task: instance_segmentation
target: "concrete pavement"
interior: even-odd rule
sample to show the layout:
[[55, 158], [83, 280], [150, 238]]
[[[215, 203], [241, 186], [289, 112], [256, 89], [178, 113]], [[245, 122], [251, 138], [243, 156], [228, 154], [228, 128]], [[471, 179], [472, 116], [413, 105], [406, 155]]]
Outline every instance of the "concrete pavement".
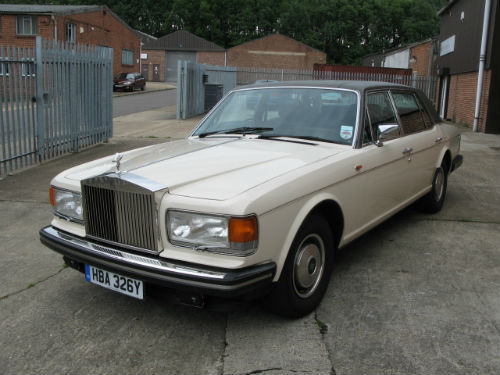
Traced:
[[213, 309], [195, 310], [157, 299], [138, 301], [86, 283], [80, 273], [64, 267], [60, 256], [40, 244], [37, 230], [49, 223], [51, 215], [47, 192], [50, 179], [60, 171], [83, 162], [120, 151], [183, 137], [192, 129], [198, 120], [175, 121], [175, 108], [166, 108], [115, 118], [114, 136], [109, 143], [51, 161], [0, 180], [0, 278], [0, 367], [2, 374], [102, 374], [365, 374], [500, 374], [500, 199], [500, 136], [464, 132], [462, 146], [465, 164], [450, 177], [444, 210], [435, 215], [424, 215], [409, 207], [340, 252], [327, 294], [316, 312], [300, 320], [288, 320], [271, 315], [254, 303], [222, 312]]

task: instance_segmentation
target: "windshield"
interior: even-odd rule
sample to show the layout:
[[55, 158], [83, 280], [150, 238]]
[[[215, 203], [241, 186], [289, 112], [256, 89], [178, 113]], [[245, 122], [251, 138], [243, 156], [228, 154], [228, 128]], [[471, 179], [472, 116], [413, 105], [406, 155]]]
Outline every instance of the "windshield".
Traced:
[[257, 129], [262, 137], [289, 137], [309, 139], [314, 139], [348, 145], [352, 144], [356, 122], [358, 97], [353, 91], [311, 88], [267, 88], [237, 91], [229, 95], [205, 120], [192, 135], [204, 135], [221, 134], [228, 130], [237, 129]]
[[132, 73], [121, 73], [115, 78], [120, 79], [134, 79], [134, 74]]

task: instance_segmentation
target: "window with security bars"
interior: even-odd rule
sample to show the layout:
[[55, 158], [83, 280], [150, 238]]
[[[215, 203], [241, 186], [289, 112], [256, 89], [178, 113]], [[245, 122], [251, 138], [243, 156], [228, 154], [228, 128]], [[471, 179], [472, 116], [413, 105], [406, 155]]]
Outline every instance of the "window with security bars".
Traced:
[[71, 23], [67, 23], [69, 24], [66, 24], [66, 40], [71, 43], [75, 43], [76, 41], [76, 25]]
[[26, 15], [18, 15], [17, 18], [16, 27], [16, 31], [17, 35], [36, 35], [37, 33], [37, 18], [36, 16]]
[[28, 77], [35, 76], [35, 67], [34, 63], [22, 63], [21, 66], [21, 73], [23, 77]]
[[133, 56], [133, 51], [124, 49], [122, 51], [122, 65], [134, 65]]

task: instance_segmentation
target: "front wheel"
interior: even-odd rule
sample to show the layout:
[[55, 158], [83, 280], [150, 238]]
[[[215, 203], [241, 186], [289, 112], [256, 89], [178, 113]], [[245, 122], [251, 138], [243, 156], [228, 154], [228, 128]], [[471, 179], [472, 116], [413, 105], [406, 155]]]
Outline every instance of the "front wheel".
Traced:
[[319, 304], [327, 288], [332, 268], [335, 249], [335, 244], [330, 227], [325, 219], [318, 215], [312, 215], [301, 226], [292, 244], [279, 280], [270, 294], [267, 298], [267, 306], [273, 312], [280, 315], [295, 318], [303, 316], [313, 311]]

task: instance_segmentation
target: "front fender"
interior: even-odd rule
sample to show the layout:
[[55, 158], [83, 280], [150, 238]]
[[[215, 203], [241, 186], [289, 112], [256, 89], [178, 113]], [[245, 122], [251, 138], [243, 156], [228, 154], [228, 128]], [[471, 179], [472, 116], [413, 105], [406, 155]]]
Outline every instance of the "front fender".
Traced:
[[325, 191], [321, 191], [321, 192], [301, 198], [292, 204], [281, 207], [267, 214], [271, 216], [271, 221], [273, 221], [272, 216], [281, 217], [292, 217], [291, 223], [287, 227], [284, 238], [278, 251], [275, 258], [277, 267], [275, 277], [273, 281], [277, 281], [280, 276], [288, 255], [290, 248], [295, 237], [301, 226], [307, 218], [308, 216], [317, 206], [326, 201], [334, 202], [338, 204], [342, 212], [343, 212], [342, 206], [337, 198], [333, 195]]

